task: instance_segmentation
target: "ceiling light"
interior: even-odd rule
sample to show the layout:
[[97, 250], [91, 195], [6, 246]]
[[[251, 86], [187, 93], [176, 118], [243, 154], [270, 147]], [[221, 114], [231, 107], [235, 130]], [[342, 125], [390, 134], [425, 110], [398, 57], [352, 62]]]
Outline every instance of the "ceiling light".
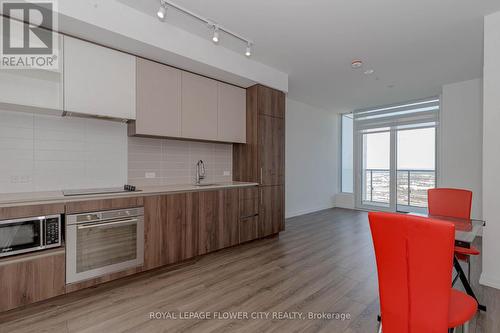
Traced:
[[214, 30], [212, 40], [214, 43], [218, 43], [219, 41], [219, 29], [218, 27], [214, 25]]
[[165, 19], [166, 15], [166, 3], [162, 0], [159, 8], [157, 13], [157, 17], [162, 21]]
[[247, 43], [246, 52], [245, 51], [245, 56], [250, 57], [252, 55], [251, 44], [252, 43]]
[[351, 67], [353, 69], [357, 69], [362, 67], [363, 66], [363, 62], [360, 60], [354, 60], [353, 62], [352, 60]]

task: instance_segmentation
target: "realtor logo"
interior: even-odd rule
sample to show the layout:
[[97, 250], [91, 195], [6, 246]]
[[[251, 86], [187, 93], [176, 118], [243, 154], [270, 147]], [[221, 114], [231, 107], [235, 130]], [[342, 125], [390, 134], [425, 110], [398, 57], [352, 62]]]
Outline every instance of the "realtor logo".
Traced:
[[10, 0], [10, 1], [5, 0], [1, 2], [2, 19], [1, 50], [0, 68], [5, 69], [58, 69], [58, 39], [57, 34], [53, 32], [56, 28], [56, 21], [55, 2], [50, 0], [21, 1]]

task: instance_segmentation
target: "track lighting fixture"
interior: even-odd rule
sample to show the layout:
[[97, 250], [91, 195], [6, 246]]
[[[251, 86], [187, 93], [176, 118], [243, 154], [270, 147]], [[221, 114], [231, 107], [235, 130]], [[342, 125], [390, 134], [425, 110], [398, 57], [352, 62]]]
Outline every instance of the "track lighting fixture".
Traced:
[[212, 41], [217, 44], [220, 39], [219, 32], [222, 31], [226, 34], [232, 36], [237, 39], [247, 44], [245, 53], [245, 56], [250, 57], [252, 54], [252, 49], [253, 41], [246, 38], [239, 34], [219, 25], [213, 21], [204, 17], [185, 8], [181, 6], [176, 4], [170, 0], [160, 0], [160, 6], [157, 13], [157, 17], [162, 21], [164, 21], [166, 17], [167, 7], [171, 7], [182, 13], [190, 16], [198, 20], [203, 22], [207, 25], [209, 29], [213, 29]]
[[213, 28], [213, 34], [212, 41], [217, 44], [219, 41], [219, 30], [218, 26], [214, 25]]
[[250, 57], [252, 55], [251, 44], [249, 41], [247, 44], [245, 55], [245, 56]]
[[163, 0], [160, 1], [160, 6], [157, 13], [157, 17], [163, 22], [166, 16], [167, 5], [165, 1]]

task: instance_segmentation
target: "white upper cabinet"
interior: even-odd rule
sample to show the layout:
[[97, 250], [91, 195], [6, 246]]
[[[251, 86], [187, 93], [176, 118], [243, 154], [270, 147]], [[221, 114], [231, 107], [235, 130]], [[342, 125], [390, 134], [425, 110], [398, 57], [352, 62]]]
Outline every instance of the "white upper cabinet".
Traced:
[[110, 117], [128, 119], [136, 119], [136, 62], [135, 57], [127, 54], [70, 37], [64, 36], [64, 110], [77, 113]]
[[[62, 73], [63, 67], [62, 37], [55, 32], [57, 40], [57, 49], [54, 53], [57, 57], [59, 68], [55, 69], [8, 69], [0, 68], [0, 109], [14, 110], [18, 109], [35, 112], [42, 111], [36, 109], [45, 109], [58, 110], [62, 113], [63, 93], [63, 86], [62, 88], [63, 77]], [[24, 24], [13, 20], [12, 25], [20, 25], [15, 29], [11, 29], [11, 38], [19, 40], [22, 44], [22, 35], [16, 36], [14, 32], [22, 33]]]
[[182, 72], [182, 129], [181, 134], [183, 138], [190, 138], [194, 139], [218, 141], [218, 119], [218, 82], [214, 80], [204, 77], [186, 72]]
[[220, 82], [218, 84], [218, 140], [227, 142], [246, 143], [246, 90], [241, 88]]
[[177, 69], [144, 59], [137, 58], [137, 117], [134, 128], [134, 135], [148, 135], [168, 137], [181, 137], [181, 71]]

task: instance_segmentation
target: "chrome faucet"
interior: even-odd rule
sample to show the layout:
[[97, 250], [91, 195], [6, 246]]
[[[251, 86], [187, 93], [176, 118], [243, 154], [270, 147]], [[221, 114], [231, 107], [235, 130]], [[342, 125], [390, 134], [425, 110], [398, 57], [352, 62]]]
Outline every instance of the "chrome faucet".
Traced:
[[196, 183], [198, 186], [205, 177], [205, 169], [204, 162], [201, 160], [199, 160], [196, 165]]

